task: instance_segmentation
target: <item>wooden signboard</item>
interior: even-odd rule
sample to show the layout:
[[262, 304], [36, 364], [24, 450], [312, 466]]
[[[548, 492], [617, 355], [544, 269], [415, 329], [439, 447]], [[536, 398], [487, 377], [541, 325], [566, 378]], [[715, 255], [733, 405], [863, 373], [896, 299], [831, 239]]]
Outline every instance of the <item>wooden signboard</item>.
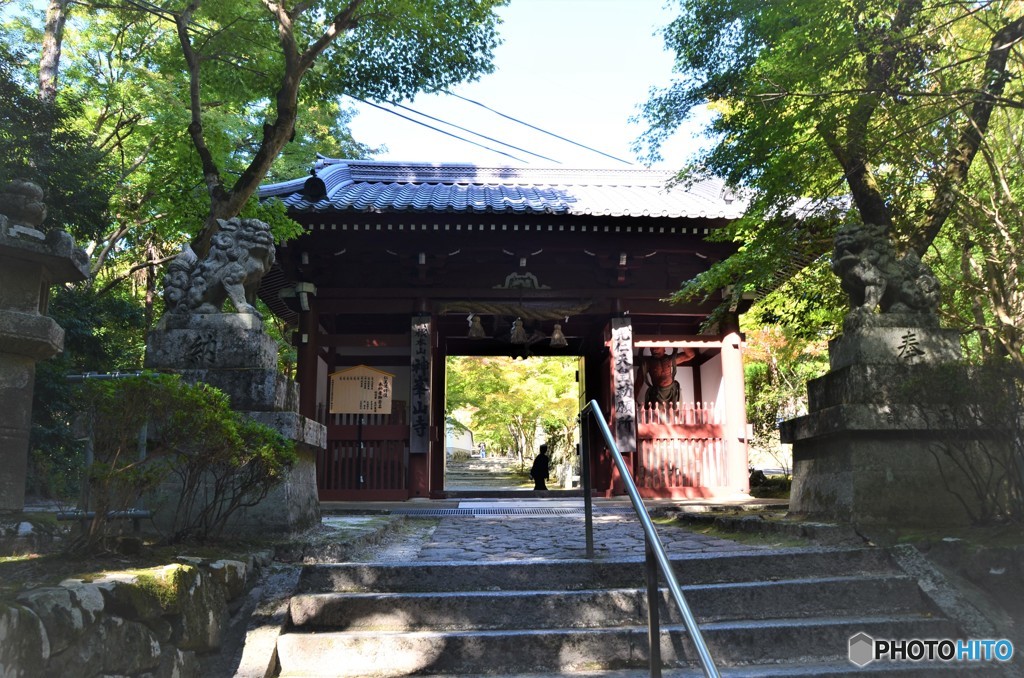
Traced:
[[391, 414], [392, 408], [393, 380], [394, 375], [365, 365], [358, 366], [335, 372], [330, 375], [330, 398], [329, 409], [330, 413], [366, 414]]

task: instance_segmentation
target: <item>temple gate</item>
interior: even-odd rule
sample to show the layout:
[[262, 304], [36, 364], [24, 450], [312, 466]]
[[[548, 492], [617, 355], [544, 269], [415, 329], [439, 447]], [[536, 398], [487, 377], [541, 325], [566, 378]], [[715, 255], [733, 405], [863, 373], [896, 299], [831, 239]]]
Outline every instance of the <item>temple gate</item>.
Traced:
[[[711, 334], [700, 329], [719, 300], [670, 304], [664, 301], [684, 282], [735, 250], [735, 244], [707, 241], [707, 236], [741, 215], [744, 205], [717, 180], [666, 190], [667, 173], [648, 170], [584, 170], [495, 168], [320, 159], [310, 176], [262, 188], [261, 199], [279, 198], [307, 233], [277, 249], [277, 264], [263, 280], [259, 296], [294, 328], [301, 412], [327, 425], [328, 447], [317, 467], [321, 500], [444, 498], [444, 430], [445, 358], [450, 355], [580, 356], [581, 399], [600, 401], [645, 496], [712, 496], [747, 491], [747, 441], [740, 337], [736, 321], [743, 299]], [[331, 414], [329, 404], [331, 375], [362, 365], [394, 376], [391, 414]], [[605, 495], [618, 492], [613, 466], [601, 450], [593, 450], [593, 486]], [[671, 402], [646, 405], [652, 371]], [[671, 358], [671, 371], [653, 355], [664, 349]]]

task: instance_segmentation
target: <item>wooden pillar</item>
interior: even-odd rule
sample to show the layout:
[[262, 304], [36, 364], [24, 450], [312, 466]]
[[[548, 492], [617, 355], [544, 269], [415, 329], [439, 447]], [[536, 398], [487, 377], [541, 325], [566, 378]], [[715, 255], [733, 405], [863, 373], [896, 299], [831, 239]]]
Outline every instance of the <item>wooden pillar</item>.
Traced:
[[431, 401], [428, 462], [429, 468], [429, 492], [431, 498], [444, 498], [445, 446], [444, 434], [445, 430], [444, 414], [445, 408], [445, 378], [446, 364], [444, 354], [437, 335], [432, 333], [432, 376]]
[[[611, 337], [610, 344], [612, 399], [610, 415], [611, 419], [610, 426], [615, 442], [625, 461], [628, 468], [633, 469], [635, 454], [637, 446], [636, 435], [636, 411], [633, 366], [633, 336], [631, 319], [627, 317], [616, 317], [611, 320]], [[625, 491], [616, 469], [612, 468], [612, 492], [619, 495]]]
[[735, 492], [749, 492], [749, 485], [747, 423], [745, 404], [745, 384], [742, 357], [742, 338], [735, 324], [722, 327], [725, 331], [722, 341], [721, 355], [723, 387], [723, 395], [725, 399], [724, 418], [724, 432], [726, 443], [726, 480], [728, 488]]
[[411, 329], [411, 356], [409, 410], [410, 431], [409, 438], [409, 486], [410, 496], [426, 497], [429, 493], [429, 474], [428, 461], [430, 446], [431, 418], [430, 414], [433, 368], [433, 341], [431, 317], [425, 313], [412, 316]]
[[299, 383], [299, 413], [310, 419], [317, 420], [317, 391], [319, 360], [319, 317], [316, 298], [312, 292], [304, 292], [308, 303], [308, 310], [300, 311], [299, 330], [296, 337], [297, 355], [296, 376]]
[[612, 391], [613, 400], [611, 410], [612, 423], [611, 428], [618, 448], [623, 453], [636, 451], [635, 399], [634, 386], [632, 325], [630, 317], [618, 317], [612, 319], [611, 325]]

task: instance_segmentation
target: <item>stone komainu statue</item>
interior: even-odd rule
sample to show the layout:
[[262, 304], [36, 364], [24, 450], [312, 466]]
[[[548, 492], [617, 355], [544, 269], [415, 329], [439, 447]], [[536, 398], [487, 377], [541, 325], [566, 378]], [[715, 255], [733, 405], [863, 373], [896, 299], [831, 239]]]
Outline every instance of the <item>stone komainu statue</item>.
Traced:
[[269, 270], [275, 259], [274, 244], [269, 225], [259, 220], [234, 218], [229, 220], [218, 220], [221, 230], [212, 238], [210, 253], [201, 262], [188, 245], [180, 255], [169, 263], [163, 282], [165, 304], [169, 313], [188, 314], [220, 313], [225, 302], [229, 299], [237, 312], [260, 315], [253, 305], [260, 280]]
[[938, 282], [929, 267], [921, 262], [916, 253], [911, 252], [899, 258], [887, 236], [883, 226], [853, 223], [842, 226], [835, 238], [835, 246], [832, 258], [832, 270], [841, 280], [842, 288], [848, 293], [853, 313], [868, 317], [877, 308], [883, 313], [917, 314], [926, 317], [935, 317], [940, 299]]

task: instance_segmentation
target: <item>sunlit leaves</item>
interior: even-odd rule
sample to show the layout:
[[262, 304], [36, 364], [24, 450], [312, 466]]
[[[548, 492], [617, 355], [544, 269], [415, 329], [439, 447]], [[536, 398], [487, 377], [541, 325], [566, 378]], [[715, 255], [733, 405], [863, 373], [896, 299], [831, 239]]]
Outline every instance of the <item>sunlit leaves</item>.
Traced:
[[459, 357], [448, 358], [446, 377], [446, 414], [461, 408], [472, 413], [469, 427], [477, 438], [486, 442], [489, 449], [506, 451], [521, 457], [535, 453], [535, 436], [540, 429], [562, 433], [560, 440], [571, 439], [565, 432], [573, 430], [578, 412], [578, 385], [576, 381], [577, 358], [535, 358], [516, 360], [505, 357]]
[[[736, 284], [747, 291], [770, 289], [795, 257], [809, 262], [829, 251], [829, 232], [845, 219], [865, 219], [887, 226], [899, 249], [923, 252], [940, 237], [956, 238], [946, 219], [975, 228], [956, 215], [957, 204], [980, 189], [973, 177], [968, 191], [963, 168], [972, 162], [974, 149], [1001, 142], [988, 126], [984, 108], [990, 103], [1021, 126], [1024, 98], [1021, 36], [1024, 31], [1020, 2], [923, 3], [912, 0], [861, 0], [844, 2], [729, 0], [677, 0], [679, 18], [665, 30], [666, 45], [676, 53], [677, 82], [653, 94], [643, 111], [651, 130], [641, 139], [653, 156], [662, 142], [685, 121], [695, 106], [708, 105], [717, 114], [708, 130], [715, 142], [684, 173], [709, 172], [750, 190], [748, 217], [732, 225], [727, 235], [744, 244], [740, 253], [684, 287], [684, 296], [712, 293], [715, 285]], [[1005, 32], [1007, 65], [986, 73], [986, 60], [1002, 51], [992, 47]], [[998, 288], [988, 286], [990, 313], [996, 313]], [[843, 195], [849, 199], [849, 215], [835, 209]], [[811, 205], [825, 209], [794, 211]], [[938, 255], [937, 245], [926, 259]]]

